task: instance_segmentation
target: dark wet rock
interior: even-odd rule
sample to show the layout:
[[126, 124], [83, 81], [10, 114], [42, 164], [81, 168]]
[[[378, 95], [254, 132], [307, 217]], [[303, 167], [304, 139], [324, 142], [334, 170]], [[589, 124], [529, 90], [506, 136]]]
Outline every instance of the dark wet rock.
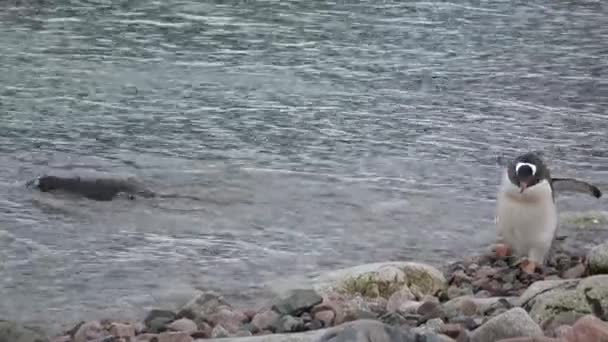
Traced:
[[322, 321], [315, 319], [313, 320], [305, 323], [304, 326], [305, 330], [316, 330], [326, 327]]
[[289, 291], [284, 297], [279, 299], [273, 306], [272, 309], [283, 315], [290, 315], [297, 316], [310, 309], [314, 306], [321, 303], [323, 299], [316, 291], [309, 289], [298, 289]]
[[132, 179], [94, 178], [89, 179], [77, 176], [73, 177], [68, 177], [48, 175], [43, 175], [32, 181], [28, 182], [28, 186], [33, 186], [43, 192], [49, 192], [60, 191], [80, 195], [86, 198], [101, 201], [109, 201], [121, 194], [129, 194], [128, 198], [133, 199], [137, 196], [148, 197], [154, 197], [155, 193], [139, 184]]
[[382, 322], [392, 326], [398, 326], [407, 325], [410, 323], [405, 317], [398, 313], [394, 312], [389, 312], [379, 317], [378, 319]]
[[36, 329], [18, 324], [15, 322], [8, 321], [4, 321], [0, 320], [0, 342], [47, 342], [48, 338], [40, 331]]
[[517, 307], [490, 319], [471, 334], [471, 342], [479, 342], [496, 341], [502, 339], [514, 337], [535, 336], [541, 336], [543, 333], [539, 325], [532, 320], [526, 311], [521, 308]]
[[272, 324], [272, 330], [278, 333], [299, 332], [305, 330], [304, 325], [304, 321], [300, 318], [287, 315], [281, 317]]
[[319, 342], [413, 342], [417, 341], [415, 333], [395, 327], [373, 320], [360, 320], [353, 321], [331, 329], [320, 338]]
[[154, 309], [149, 312], [144, 320], [145, 325], [150, 328], [153, 322], [157, 326], [164, 325], [168, 324], [176, 319], [177, 315], [173, 312], [168, 310]]

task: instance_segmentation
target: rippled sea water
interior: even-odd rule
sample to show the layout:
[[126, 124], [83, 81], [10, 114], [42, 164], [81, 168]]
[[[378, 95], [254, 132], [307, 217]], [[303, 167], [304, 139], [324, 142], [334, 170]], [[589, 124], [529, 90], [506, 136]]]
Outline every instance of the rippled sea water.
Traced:
[[[262, 284], [291, 275], [389, 259], [418, 260], [436, 264], [484, 249], [493, 239], [494, 196], [504, 159], [528, 150], [543, 150], [555, 175], [580, 177], [608, 188], [608, 4], [603, 1], [447, 1], [371, 2], [261, 1], [220, 4], [176, 0], [124, 2], [71, 0], [59, 2], [14, 0], [3, 3], [0, 24], [0, 317], [37, 322], [66, 322], [112, 314], [131, 318], [154, 306], [170, 307], [188, 298], [195, 289], [219, 289], [236, 305], [260, 305], [268, 295]], [[159, 192], [194, 195], [202, 200], [176, 199], [100, 202], [37, 193], [24, 187], [24, 182], [40, 174], [55, 172], [94, 173], [137, 177]], [[558, 201], [561, 210], [605, 209], [607, 203], [582, 196], [565, 196]]]

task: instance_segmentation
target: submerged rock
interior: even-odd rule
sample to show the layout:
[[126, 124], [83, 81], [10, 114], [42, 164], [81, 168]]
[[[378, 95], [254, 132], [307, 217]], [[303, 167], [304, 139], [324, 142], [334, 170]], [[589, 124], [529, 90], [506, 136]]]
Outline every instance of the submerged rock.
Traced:
[[276, 302], [273, 306], [273, 310], [274, 310], [283, 315], [290, 315], [297, 316], [323, 301], [323, 298], [313, 290], [309, 289], [296, 289], [290, 291]]
[[32, 328], [29, 328], [10, 321], [0, 321], [0, 342], [47, 342], [48, 340], [46, 336], [43, 333]]

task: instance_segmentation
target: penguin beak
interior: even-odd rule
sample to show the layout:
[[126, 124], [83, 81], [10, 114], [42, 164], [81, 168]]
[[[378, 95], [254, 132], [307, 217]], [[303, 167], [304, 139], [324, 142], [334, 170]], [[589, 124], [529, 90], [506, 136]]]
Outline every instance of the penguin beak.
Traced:
[[525, 189], [526, 189], [528, 185], [527, 182], [523, 181], [520, 181], [520, 193], [523, 193]]

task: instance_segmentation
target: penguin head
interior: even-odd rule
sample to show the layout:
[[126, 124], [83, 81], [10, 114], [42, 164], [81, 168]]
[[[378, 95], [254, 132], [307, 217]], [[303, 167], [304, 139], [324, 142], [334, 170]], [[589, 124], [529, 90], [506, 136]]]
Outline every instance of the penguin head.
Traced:
[[45, 192], [55, 190], [57, 187], [57, 177], [51, 176], [41, 176], [34, 180], [33, 185], [39, 189], [40, 191]]
[[546, 179], [550, 179], [550, 177], [548, 169], [541, 158], [535, 153], [530, 152], [519, 156], [510, 163], [508, 167], [508, 176], [511, 182], [520, 189], [520, 193], [523, 193], [526, 189], [534, 186]]

